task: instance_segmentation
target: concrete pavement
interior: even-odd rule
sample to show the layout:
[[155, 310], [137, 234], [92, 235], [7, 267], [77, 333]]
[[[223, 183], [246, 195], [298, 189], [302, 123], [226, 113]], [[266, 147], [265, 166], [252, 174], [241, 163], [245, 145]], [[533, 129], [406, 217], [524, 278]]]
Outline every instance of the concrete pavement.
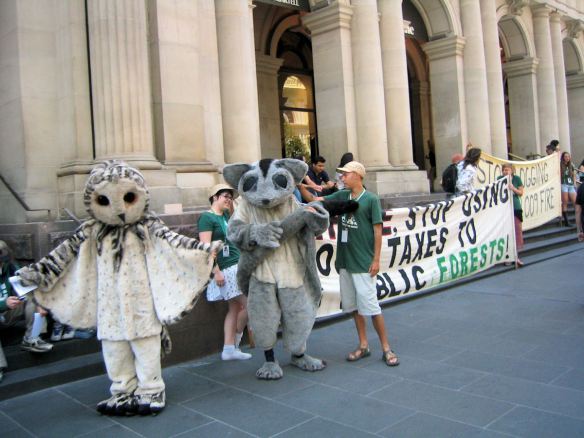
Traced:
[[307, 436], [330, 437], [386, 436], [424, 437], [469, 436], [573, 437], [584, 436], [584, 287], [580, 276], [584, 265], [584, 250], [455, 287], [443, 292], [395, 304], [383, 310], [393, 347], [400, 356], [401, 366], [389, 369], [381, 361], [381, 351], [370, 325], [369, 331], [372, 356], [350, 364], [343, 357], [358, 344], [352, 320], [344, 320], [313, 330], [309, 347], [310, 354], [325, 358], [330, 365], [322, 372], [308, 373], [289, 366], [288, 355], [279, 348], [276, 355], [284, 366], [285, 378], [274, 382], [258, 381], [253, 372], [264, 361], [261, 352], [254, 350], [252, 360], [244, 362], [221, 362], [217, 355], [167, 368], [164, 372], [168, 401], [167, 409], [157, 417], [102, 417], [95, 412], [95, 403], [108, 396], [109, 379], [102, 375], [0, 402], [0, 435], [7, 437], [45, 436], [50, 437], [137, 437]]

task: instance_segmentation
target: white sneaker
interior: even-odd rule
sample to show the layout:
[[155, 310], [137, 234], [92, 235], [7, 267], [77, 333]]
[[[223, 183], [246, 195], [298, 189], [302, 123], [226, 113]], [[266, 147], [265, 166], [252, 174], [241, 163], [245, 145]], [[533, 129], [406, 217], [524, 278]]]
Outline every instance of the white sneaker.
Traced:
[[48, 352], [52, 350], [53, 346], [52, 344], [46, 342], [39, 337], [35, 338], [23, 338], [21, 345], [21, 349], [31, 352], [36, 353], [44, 353]]
[[74, 338], [75, 334], [75, 330], [73, 327], [66, 325], [64, 325], [61, 339], [64, 340], [69, 340]]
[[246, 360], [251, 359], [252, 355], [248, 353], [245, 353], [238, 349], [233, 350], [235, 351], [229, 352], [223, 351], [221, 355], [221, 359], [225, 361], [234, 360]]

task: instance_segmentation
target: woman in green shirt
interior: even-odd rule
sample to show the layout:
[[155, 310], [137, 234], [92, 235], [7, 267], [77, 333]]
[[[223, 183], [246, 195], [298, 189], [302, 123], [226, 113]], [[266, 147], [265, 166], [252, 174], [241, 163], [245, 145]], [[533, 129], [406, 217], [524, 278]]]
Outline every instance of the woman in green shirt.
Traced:
[[567, 215], [568, 201], [575, 205], [576, 195], [576, 189], [575, 185], [576, 175], [576, 170], [574, 165], [571, 160], [571, 156], [569, 152], [563, 152], [561, 155], [560, 170], [561, 168], [561, 190], [562, 214], [565, 227], [570, 225]]
[[240, 351], [239, 346], [248, 319], [246, 298], [239, 289], [236, 280], [239, 251], [232, 243], [227, 240], [227, 226], [232, 208], [232, 203], [237, 194], [232, 188], [224, 184], [218, 184], [213, 187], [209, 193], [210, 210], [201, 214], [198, 222], [199, 236], [200, 241], [207, 243], [220, 240], [225, 242], [223, 249], [217, 256], [217, 264], [213, 271], [213, 278], [207, 289], [207, 301], [216, 301], [225, 300], [228, 304], [228, 310], [224, 323], [224, 346], [221, 356], [222, 360], [245, 360], [251, 358], [251, 354]]
[[[523, 249], [524, 243], [522, 232], [523, 212], [521, 198], [523, 196], [524, 188], [522, 180], [519, 176], [514, 174], [514, 167], [509, 163], [504, 163], [502, 166], [502, 171], [503, 175], [499, 178], [510, 176], [509, 189], [513, 193], [514, 223], [516, 247], [518, 252]], [[518, 256], [516, 265], [521, 266], [524, 264]]]

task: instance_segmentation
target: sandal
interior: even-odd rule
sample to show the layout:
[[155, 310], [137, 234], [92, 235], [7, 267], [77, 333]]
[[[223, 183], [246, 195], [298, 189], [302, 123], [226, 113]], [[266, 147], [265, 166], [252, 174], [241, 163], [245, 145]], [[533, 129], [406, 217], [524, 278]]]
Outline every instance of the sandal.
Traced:
[[386, 365], [391, 367], [394, 366], [398, 366], [400, 362], [398, 357], [391, 349], [384, 352], [383, 352], [382, 356], [382, 360]]
[[360, 360], [371, 355], [371, 354], [370, 350], [368, 346], [364, 347], [360, 347], [356, 350], [348, 354], [346, 358], [346, 360], [351, 362]]

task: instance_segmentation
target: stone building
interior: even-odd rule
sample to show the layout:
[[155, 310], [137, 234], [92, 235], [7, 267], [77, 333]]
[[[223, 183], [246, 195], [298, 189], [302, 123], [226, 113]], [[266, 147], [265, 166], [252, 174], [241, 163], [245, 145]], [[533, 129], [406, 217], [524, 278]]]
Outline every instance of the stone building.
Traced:
[[[0, 223], [22, 223], [64, 217], [64, 208], [83, 217], [82, 190], [89, 170], [96, 161], [118, 157], [143, 170], [153, 195], [153, 208], [161, 213], [165, 204], [182, 204], [185, 208], [206, 204], [206, 189], [220, 180], [223, 164], [302, 152], [324, 155], [331, 172], [344, 152], [350, 151], [368, 167], [367, 187], [381, 194], [428, 192], [429, 146], [435, 150], [438, 173], [449, 163], [451, 155], [471, 143], [499, 157], [543, 155], [546, 144], [556, 137], [578, 164], [584, 157], [584, 0], [61, 0], [1, 0], [0, 9]], [[28, 212], [15, 200], [19, 197], [30, 207]]]

